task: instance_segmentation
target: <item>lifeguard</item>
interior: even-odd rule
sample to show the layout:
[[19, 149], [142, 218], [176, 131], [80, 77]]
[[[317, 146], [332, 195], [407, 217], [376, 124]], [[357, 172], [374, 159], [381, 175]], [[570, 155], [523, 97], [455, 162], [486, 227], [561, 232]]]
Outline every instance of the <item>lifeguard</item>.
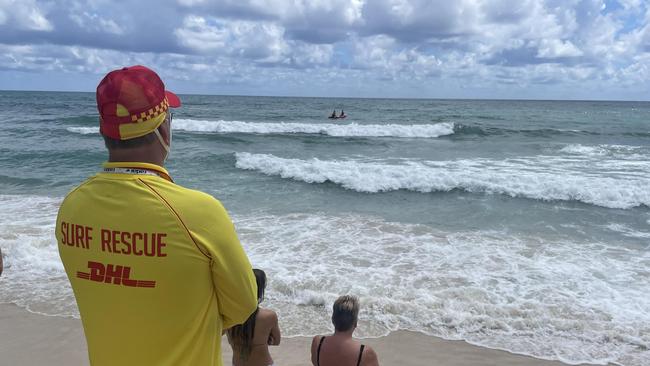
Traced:
[[158, 365], [222, 365], [220, 337], [223, 330], [244, 322], [257, 307], [257, 288], [250, 263], [237, 237], [232, 221], [219, 201], [207, 194], [176, 185], [163, 165], [170, 151], [172, 118], [169, 108], [180, 107], [180, 98], [166, 90], [157, 74], [142, 65], [111, 71], [97, 87], [97, 103], [100, 119], [100, 130], [110, 157], [99, 172], [69, 193], [60, 207], [56, 227], [59, 252], [74, 292], [84, 328], [91, 365]]

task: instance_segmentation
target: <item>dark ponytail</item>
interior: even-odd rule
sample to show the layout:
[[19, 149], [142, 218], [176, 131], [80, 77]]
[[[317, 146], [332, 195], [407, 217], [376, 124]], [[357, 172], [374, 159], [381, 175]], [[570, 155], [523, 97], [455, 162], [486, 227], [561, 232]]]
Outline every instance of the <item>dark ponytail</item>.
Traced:
[[[239, 358], [245, 362], [248, 358], [252, 350], [256, 318], [259, 309], [259, 305], [256, 309], [243, 324], [234, 326], [226, 331], [232, 343], [233, 352], [239, 355]], [[263, 301], [266, 284], [266, 275], [264, 271], [259, 269], [253, 269], [257, 285], [257, 294], [258, 304]]]

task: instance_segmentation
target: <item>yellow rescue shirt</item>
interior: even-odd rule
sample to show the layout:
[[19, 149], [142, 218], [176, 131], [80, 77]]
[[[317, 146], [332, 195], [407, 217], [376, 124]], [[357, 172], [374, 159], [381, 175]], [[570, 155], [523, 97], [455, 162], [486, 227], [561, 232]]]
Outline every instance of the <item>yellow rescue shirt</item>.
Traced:
[[74, 190], [64, 199], [57, 217], [56, 230], [59, 252], [76, 298], [84, 328], [90, 361], [92, 366], [111, 365], [222, 365], [221, 340], [222, 330], [244, 322], [257, 307], [256, 284], [250, 263], [238, 239], [232, 222], [221, 203], [210, 195], [173, 184], [165, 168], [145, 163], [106, 163], [102, 172], [90, 178]]

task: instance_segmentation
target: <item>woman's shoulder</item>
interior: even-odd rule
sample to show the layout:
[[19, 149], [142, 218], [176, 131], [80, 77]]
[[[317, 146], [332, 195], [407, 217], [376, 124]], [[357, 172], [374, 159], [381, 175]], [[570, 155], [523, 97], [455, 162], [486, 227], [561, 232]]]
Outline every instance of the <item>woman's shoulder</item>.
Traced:
[[257, 315], [258, 319], [262, 319], [269, 320], [277, 319], [277, 313], [274, 311], [270, 309], [263, 308], [259, 307]]
[[274, 311], [269, 309], [259, 308], [256, 319], [257, 324], [263, 324], [263, 326], [267, 327], [271, 327], [275, 326], [278, 322], [278, 320], [277, 313]]
[[378, 365], [378, 357], [376, 353], [373, 348], [365, 344], [363, 352], [362, 360], [361, 364], [365, 366], [366, 365], [371, 366]]
[[311, 346], [312, 352], [315, 352], [316, 348], [317, 348], [319, 343], [320, 343], [321, 339], [325, 338], [325, 336], [321, 335], [317, 335], [312, 338], [312, 342]]

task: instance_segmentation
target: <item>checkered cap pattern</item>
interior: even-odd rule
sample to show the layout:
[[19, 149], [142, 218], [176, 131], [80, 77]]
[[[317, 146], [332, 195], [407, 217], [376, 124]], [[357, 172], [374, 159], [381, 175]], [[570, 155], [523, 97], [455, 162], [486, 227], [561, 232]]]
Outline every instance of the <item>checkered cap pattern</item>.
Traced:
[[151, 108], [145, 112], [140, 113], [131, 115], [131, 121], [135, 123], [140, 123], [145, 121], [156, 117], [162, 113], [167, 111], [169, 107], [169, 103], [166, 97], [165, 97], [162, 102], [155, 106], [156, 107]]

